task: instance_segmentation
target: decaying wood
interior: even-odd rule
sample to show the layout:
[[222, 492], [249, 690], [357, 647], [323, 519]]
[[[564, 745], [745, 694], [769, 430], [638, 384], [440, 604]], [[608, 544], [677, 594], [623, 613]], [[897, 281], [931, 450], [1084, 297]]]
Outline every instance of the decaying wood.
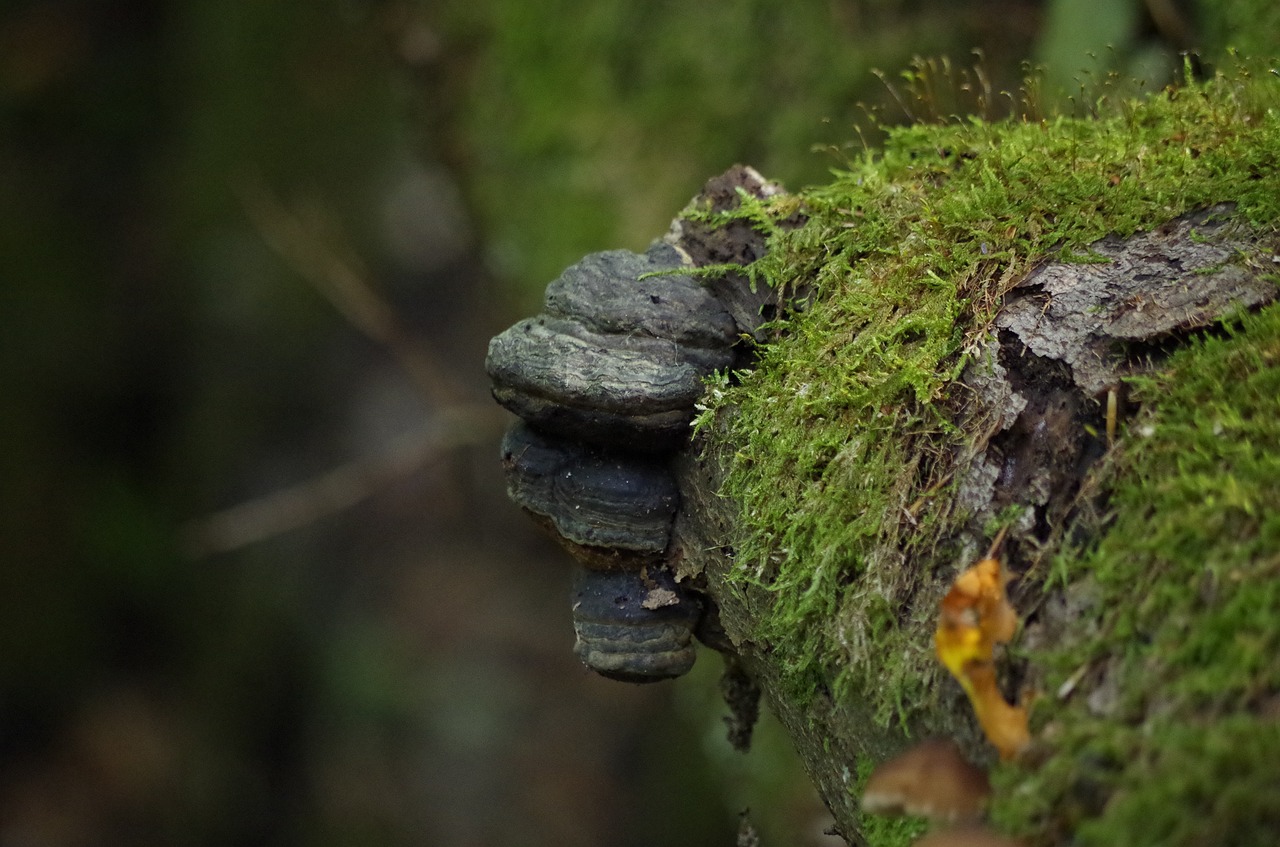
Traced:
[[975, 394], [964, 428], [973, 436], [969, 456], [965, 457], [958, 503], [973, 514], [975, 529], [1010, 505], [1030, 505], [1021, 530], [1030, 531], [1036, 522], [1061, 523], [1085, 473], [1105, 447], [1107, 393], [1124, 393], [1123, 378], [1149, 370], [1191, 333], [1204, 329], [1233, 311], [1256, 308], [1276, 298], [1276, 285], [1261, 272], [1271, 264], [1272, 250], [1231, 218], [1232, 206], [1221, 205], [1179, 218], [1155, 231], [1123, 239], [1107, 237], [1090, 246], [1091, 259], [1083, 263], [1050, 263], [1036, 270], [1012, 290], [996, 317], [994, 338], [962, 378]]
[[[982, 524], [1011, 505], [1026, 507], [1010, 535], [1024, 540], [1018, 554], [1024, 567], [1050, 551], [1072, 519], [1083, 479], [1107, 446], [1107, 400], [1123, 393], [1122, 378], [1147, 371], [1194, 332], [1203, 331], [1233, 311], [1258, 307], [1276, 298], [1273, 263], [1277, 245], [1234, 221], [1231, 206], [1223, 205], [1182, 217], [1157, 230], [1125, 239], [1107, 238], [1092, 245], [1084, 262], [1044, 264], [1012, 289], [992, 324], [988, 342], [961, 378], [969, 397], [958, 423], [968, 435], [967, 448], [955, 460], [954, 507], [974, 516], [965, 529], [971, 549], [983, 549]], [[772, 602], [765, 591], [730, 584], [734, 550], [742, 536], [735, 505], [718, 494], [725, 467], [702, 455], [696, 444], [677, 460], [682, 506], [675, 527], [680, 572], [700, 575], [718, 606], [721, 622], [743, 668], [756, 680], [771, 708], [789, 731], [806, 767], [836, 818], [838, 831], [852, 844], [859, 844], [857, 800], [847, 790], [859, 755], [900, 748], [903, 729], [880, 729], [856, 702], [839, 702], [822, 690], [804, 706], [790, 701], [781, 687], [782, 671], [755, 629]], [[1040, 595], [1013, 598], [1028, 623], [1028, 638], [1054, 638], [1053, 628], [1069, 624], [1072, 597], [1053, 598], [1053, 614], [1039, 614]], [[910, 728], [916, 736], [940, 732], [974, 740], [964, 701], [956, 697], [954, 714], [941, 714]], [[921, 568], [925, 580], [945, 580], [937, 568]], [[945, 588], [935, 583], [920, 594], [939, 597]], [[918, 568], [921, 563], [902, 561], [900, 566]]]

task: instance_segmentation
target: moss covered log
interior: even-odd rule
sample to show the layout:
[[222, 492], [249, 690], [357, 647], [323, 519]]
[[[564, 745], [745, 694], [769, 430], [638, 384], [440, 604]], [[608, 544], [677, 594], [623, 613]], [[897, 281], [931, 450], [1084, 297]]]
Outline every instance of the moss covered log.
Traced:
[[[894, 132], [883, 149], [851, 163], [826, 186], [743, 204], [732, 216], [769, 235], [769, 253], [745, 269], [756, 283], [802, 301], [769, 327], [754, 369], [719, 375], [709, 386], [692, 449], [681, 460], [682, 507], [676, 530], [683, 570], [705, 579], [731, 639], [792, 737], [849, 843], [908, 843], [919, 827], [861, 819], [858, 784], [877, 760], [927, 734], [949, 734], [995, 771], [994, 822], [1033, 844], [1270, 844], [1280, 823], [1280, 307], [1272, 306], [1280, 277], [1280, 80], [1264, 70], [1237, 72], [1102, 111], [1096, 118], [915, 126]], [[998, 664], [1007, 696], [1031, 701], [1032, 747], [1017, 761], [995, 765], [962, 694], [931, 654], [938, 602], [957, 573], [974, 562], [999, 532], [1023, 629]], [[1071, 308], [1070, 296], [1094, 270], [1124, 263], [1140, 253], [1162, 270], [1130, 269], [1123, 303], [1099, 288], [1093, 302]], [[1046, 347], [1027, 304], [1038, 304], [1050, 324], [1073, 314], [1085, 352]], [[1178, 301], [1170, 290], [1228, 293]]]

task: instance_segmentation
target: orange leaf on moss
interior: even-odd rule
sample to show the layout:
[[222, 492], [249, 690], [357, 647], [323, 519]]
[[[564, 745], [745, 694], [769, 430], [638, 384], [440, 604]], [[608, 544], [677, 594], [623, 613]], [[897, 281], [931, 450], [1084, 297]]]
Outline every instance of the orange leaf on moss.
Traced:
[[994, 646], [1011, 640], [1017, 625], [1016, 612], [1009, 603], [1005, 589], [1008, 578], [998, 559], [987, 558], [960, 574], [941, 603], [935, 646], [938, 657], [965, 690], [986, 736], [1005, 759], [1014, 757], [1030, 742], [1026, 709], [1006, 702], [996, 683], [993, 660]]
[[987, 738], [1004, 760], [1015, 758], [1030, 742], [1027, 710], [1023, 706], [1007, 703], [997, 686], [993, 662], [973, 662], [964, 669], [969, 684], [965, 686], [976, 716]]

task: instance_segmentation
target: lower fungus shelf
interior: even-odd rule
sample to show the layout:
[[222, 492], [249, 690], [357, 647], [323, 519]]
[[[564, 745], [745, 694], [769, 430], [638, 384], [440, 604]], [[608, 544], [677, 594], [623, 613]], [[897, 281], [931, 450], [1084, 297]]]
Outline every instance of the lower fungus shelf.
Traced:
[[626, 682], [653, 682], [680, 676], [692, 669], [696, 656], [694, 633], [704, 610], [697, 596], [687, 591], [664, 569], [637, 571], [603, 571], [579, 567], [574, 578], [572, 612], [576, 637], [575, 652], [588, 667], [606, 677]]

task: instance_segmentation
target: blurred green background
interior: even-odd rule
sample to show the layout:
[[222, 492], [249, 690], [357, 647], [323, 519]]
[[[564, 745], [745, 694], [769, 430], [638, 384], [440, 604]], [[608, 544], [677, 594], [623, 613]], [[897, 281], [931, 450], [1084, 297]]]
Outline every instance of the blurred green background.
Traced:
[[[504, 499], [495, 443], [506, 418], [488, 400], [482, 365], [487, 337], [536, 308], [543, 284], [590, 250], [644, 247], [709, 177], [741, 161], [794, 188], [819, 181], [882, 122], [910, 118], [889, 88], [916, 56], [952, 56], [955, 81], [977, 62], [995, 90], [1016, 91], [1030, 62], [1047, 64], [1045, 107], [1088, 105], [1080, 83], [1114, 73], [1158, 89], [1180, 66], [1179, 49], [1271, 51], [1280, 23], [1273, 3], [1069, 0], [757, 0], [705, 4], [595, 0], [98, 2], [49, 0], [5, 4], [0, 15], [0, 845], [192, 844], [730, 845], [745, 805], [770, 844], [823, 844], [824, 814], [774, 728], [745, 759], [722, 742], [714, 654], [677, 683], [639, 689], [593, 678], [572, 657], [565, 558]], [[968, 96], [954, 89], [919, 107], [944, 115]]]

